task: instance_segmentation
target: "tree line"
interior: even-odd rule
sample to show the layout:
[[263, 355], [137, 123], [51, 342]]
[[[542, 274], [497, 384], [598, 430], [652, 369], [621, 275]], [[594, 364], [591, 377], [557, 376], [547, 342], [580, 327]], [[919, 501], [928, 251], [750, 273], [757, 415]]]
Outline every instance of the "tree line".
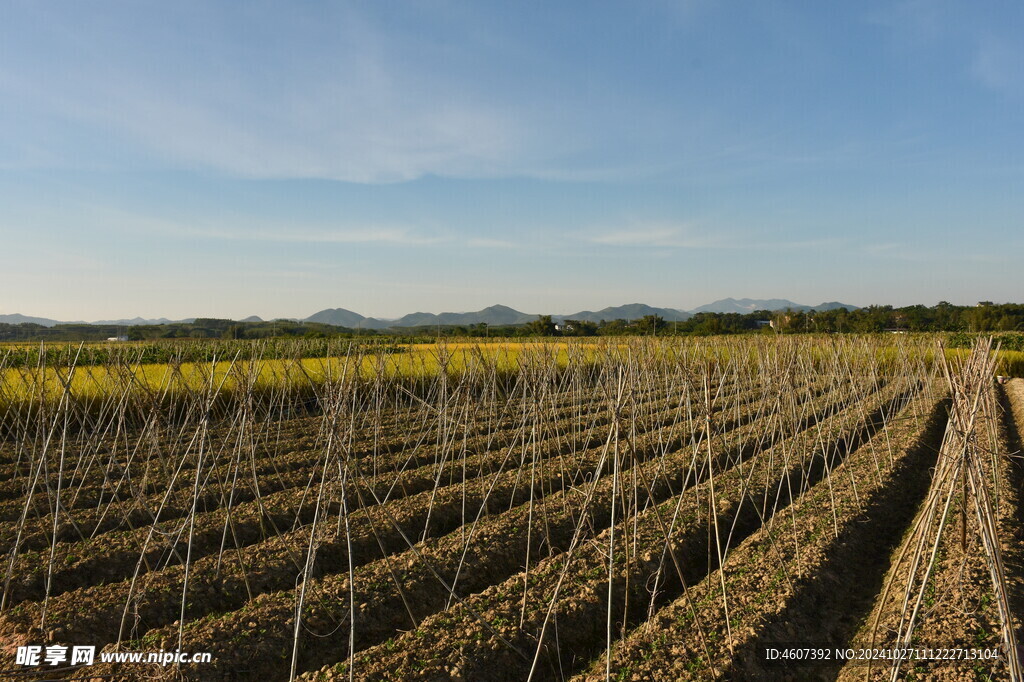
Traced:
[[656, 315], [649, 315], [637, 320], [618, 320], [594, 322], [567, 320], [552, 332], [553, 321], [544, 316], [526, 326], [532, 334], [581, 336], [627, 334], [692, 334], [705, 335], [759, 332], [792, 333], [949, 332], [975, 333], [1024, 331], [1024, 305], [981, 302], [975, 306], [957, 306], [944, 301], [934, 306], [915, 305], [903, 307], [873, 306], [852, 310], [843, 308], [821, 311], [768, 311], [764, 310], [747, 313], [699, 313], [684, 321], [670, 322]]
[[757, 333], [856, 333], [897, 332], [955, 332], [972, 333], [1024, 331], [1024, 304], [1000, 304], [984, 301], [974, 306], [958, 306], [943, 301], [934, 306], [915, 305], [903, 307], [873, 306], [852, 310], [841, 308], [823, 311], [756, 311], [749, 313], [699, 313], [684, 321], [667, 321], [655, 314], [632, 320], [559, 320], [547, 315], [522, 325], [445, 325], [374, 330], [349, 328], [318, 323], [283, 320], [264, 322], [240, 322], [222, 319], [200, 318], [188, 323], [183, 322], [125, 327], [73, 324], [46, 327], [36, 324], [0, 324], [0, 341], [100, 341], [123, 335], [134, 341], [168, 339], [363, 338], [381, 336], [396, 342], [417, 342], [442, 337], [608, 336], [625, 335], [703, 335]]

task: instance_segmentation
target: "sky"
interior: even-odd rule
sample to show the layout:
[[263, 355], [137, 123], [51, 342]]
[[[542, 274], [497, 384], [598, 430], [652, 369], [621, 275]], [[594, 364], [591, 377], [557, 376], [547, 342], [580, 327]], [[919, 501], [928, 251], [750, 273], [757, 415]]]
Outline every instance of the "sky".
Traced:
[[303, 317], [334, 306], [385, 319], [416, 311], [469, 311], [500, 303], [527, 312], [559, 314], [637, 302], [686, 310], [723, 297], [784, 298], [808, 305], [837, 300], [855, 305], [1024, 301], [1024, 40], [1024, 4], [1012, 1], [788, 2], [726, 3], [703, 0], [608, 2], [411, 1], [303, 2], [0, 0], [0, 312], [78, 321], [131, 317]]

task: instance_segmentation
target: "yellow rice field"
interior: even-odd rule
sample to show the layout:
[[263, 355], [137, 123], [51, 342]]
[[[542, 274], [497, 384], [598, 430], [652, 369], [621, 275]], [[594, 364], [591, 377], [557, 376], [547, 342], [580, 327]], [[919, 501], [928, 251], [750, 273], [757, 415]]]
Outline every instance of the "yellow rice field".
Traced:
[[[345, 376], [364, 380], [431, 377], [443, 372], [453, 375], [513, 372], [532, 362], [565, 368], [570, 362], [593, 362], [601, 357], [653, 353], [655, 357], [677, 357], [684, 355], [704, 362], [727, 362], [735, 353], [753, 359], [776, 341], [772, 338], [711, 338], [696, 339], [648, 339], [545, 342], [468, 341], [412, 344], [397, 347], [398, 351], [361, 352], [335, 357], [175, 363], [82, 365], [72, 368], [0, 367], [0, 402], [52, 402], [66, 395], [76, 400], [93, 400], [139, 392], [165, 397], [184, 392], [218, 394], [250, 389], [256, 392], [285, 390], [319, 385], [330, 379]], [[911, 341], [895, 340], [889, 345], [873, 344], [872, 351], [883, 364], [899, 362], [906, 356], [923, 356], [924, 363], [931, 364], [938, 346], [933, 338], [918, 338]], [[1024, 376], [1024, 352], [1000, 351], [997, 372], [1009, 376]], [[838, 337], [820, 337], [809, 342], [811, 363], [817, 355], [825, 356]], [[967, 349], [945, 349], [946, 358], [955, 361], [970, 355]]]

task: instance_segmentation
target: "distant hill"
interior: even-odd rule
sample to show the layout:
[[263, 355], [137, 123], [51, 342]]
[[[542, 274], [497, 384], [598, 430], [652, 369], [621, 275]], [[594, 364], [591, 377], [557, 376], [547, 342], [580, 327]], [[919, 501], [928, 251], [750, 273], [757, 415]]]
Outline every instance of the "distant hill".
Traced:
[[[421, 312], [410, 313], [394, 320], [366, 318], [345, 309], [327, 309], [309, 317], [304, 321], [325, 323], [356, 328], [383, 329], [393, 327], [466, 326], [484, 323], [493, 326], [520, 325], [537, 319], [539, 314], [525, 313], [503, 305], [494, 305], [479, 311], [458, 313], [452, 312], [435, 313]], [[639, 319], [647, 315], [659, 315], [668, 321], [684, 321], [692, 315], [684, 311], [668, 308], [658, 308], [638, 303], [614, 307], [609, 307], [596, 312], [584, 311], [567, 315], [551, 315], [556, 320], [573, 319], [591, 321], [626, 319], [630, 320]]]
[[194, 318], [189, 318], [182, 320], [170, 320], [166, 318], [146, 319], [139, 317], [129, 319], [101, 320], [89, 322], [81, 321], [61, 321], [45, 318], [31, 317], [19, 314], [0, 314], [0, 323], [15, 324], [31, 323], [49, 327], [72, 324], [77, 325], [128, 326], [168, 324], [173, 322], [188, 323], [194, 322]]
[[524, 324], [536, 319], [539, 315], [523, 313], [503, 305], [494, 305], [479, 311], [462, 313], [447, 312], [436, 314], [419, 312], [406, 315], [394, 321], [390, 322], [390, 326], [403, 327], [441, 325], [470, 325], [483, 323], [489, 325], [511, 325]]
[[584, 311], [569, 315], [555, 317], [561, 321], [567, 319], [595, 322], [623, 319], [628, 320], [636, 320], [648, 315], [658, 315], [667, 321], [684, 321], [692, 316], [689, 312], [668, 308], [658, 308], [638, 303], [614, 307], [608, 307], [596, 312]]
[[838, 302], [824, 302], [817, 306], [813, 306], [813, 309], [819, 311], [825, 311], [843, 308], [849, 311], [858, 310], [859, 307]]
[[[386, 329], [394, 327], [465, 326], [484, 323], [493, 326], [504, 326], [525, 324], [538, 318], [539, 314], [525, 313], [503, 305], [494, 305], [478, 311], [457, 313], [445, 312], [439, 314], [424, 312], [411, 313], [396, 319], [383, 319], [368, 317], [343, 308], [324, 309], [302, 320], [353, 329]], [[836, 302], [826, 302], [816, 306], [803, 305], [784, 299], [741, 299], [727, 298], [687, 311], [671, 308], [661, 308], [638, 303], [609, 307], [596, 311], [587, 310], [565, 315], [552, 315], [553, 319], [560, 322], [571, 319], [594, 322], [618, 320], [636, 320], [648, 315], [658, 315], [668, 322], [684, 321], [699, 312], [738, 313], [745, 314], [758, 310], [830, 310], [838, 308], [857, 310], [857, 306]], [[157, 325], [175, 323], [192, 323], [196, 318], [188, 318], [181, 320], [134, 318], [91, 322], [67, 322], [15, 314], [1, 314], [0, 323], [14, 324], [33, 323], [48, 327], [64, 324], [91, 324], [109, 326]], [[239, 321], [255, 323], [264, 321], [259, 316], [254, 315]]]
[[419, 312], [408, 314], [397, 320], [391, 321], [391, 326], [419, 326], [439, 324], [439, 316], [433, 313]]
[[320, 310], [303, 321], [353, 328], [357, 327], [365, 318], [363, 316], [346, 309], [339, 308]]
[[396, 320], [388, 319], [380, 319], [371, 317], [367, 317], [360, 322], [353, 328], [381, 330], [387, 329], [395, 325]]
[[189, 323], [193, 322], [195, 318], [191, 318], [183, 320], [170, 320], [166, 318], [146, 319], [139, 317], [130, 319], [108, 320], [95, 321], [87, 324], [114, 326], [128, 326], [151, 325], [169, 324], [174, 322]]
[[0, 323], [13, 324], [36, 324], [48, 327], [51, 327], [62, 323], [58, 321], [46, 318], [31, 317], [19, 314], [0, 314]]
[[822, 311], [843, 308], [850, 310], [857, 310], [858, 306], [836, 302], [823, 303], [817, 306], [811, 306], [797, 303], [784, 299], [752, 299], [746, 298], [740, 299], [726, 298], [696, 308], [689, 312], [695, 314], [703, 312], [716, 313], [734, 313], [747, 314], [759, 310], [777, 311], [789, 309], [795, 311], [804, 311], [815, 310]]

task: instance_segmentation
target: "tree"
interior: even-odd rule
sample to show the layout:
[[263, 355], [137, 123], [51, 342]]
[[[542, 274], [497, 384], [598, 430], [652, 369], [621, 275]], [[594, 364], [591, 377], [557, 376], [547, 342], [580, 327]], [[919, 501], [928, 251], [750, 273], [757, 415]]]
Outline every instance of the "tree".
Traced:
[[540, 315], [537, 320], [532, 321], [526, 325], [527, 330], [529, 335], [540, 336], [552, 336], [556, 335], [556, 327], [550, 315]]
[[598, 335], [620, 335], [628, 333], [628, 326], [627, 321], [620, 319], [609, 321], [602, 320], [599, 324], [598, 329]]
[[998, 329], [1002, 331], [1013, 331], [1019, 329], [1019, 324], [1016, 318], [1010, 315], [1003, 315], [1000, 319], [998, 325]]
[[221, 338], [226, 339], [242, 339], [246, 336], [244, 327], [242, 325], [234, 324], [228, 327], [227, 329], [222, 332]]
[[566, 319], [564, 325], [563, 335], [582, 336], [593, 336], [597, 334], [598, 329], [598, 325], [593, 322], [582, 320], [576, 320]]
[[691, 320], [695, 332], [699, 334], [710, 335], [720, 334], [722, 330], [721, 317], [718, 313], [697, 313]]
[[667, 325], [664, 319], [660, 316], [656, 314], [646, 315], [636, 322], [637, 329], [640, 333], [652, 335], [656, 335], [658, 331], [664, 329]]

